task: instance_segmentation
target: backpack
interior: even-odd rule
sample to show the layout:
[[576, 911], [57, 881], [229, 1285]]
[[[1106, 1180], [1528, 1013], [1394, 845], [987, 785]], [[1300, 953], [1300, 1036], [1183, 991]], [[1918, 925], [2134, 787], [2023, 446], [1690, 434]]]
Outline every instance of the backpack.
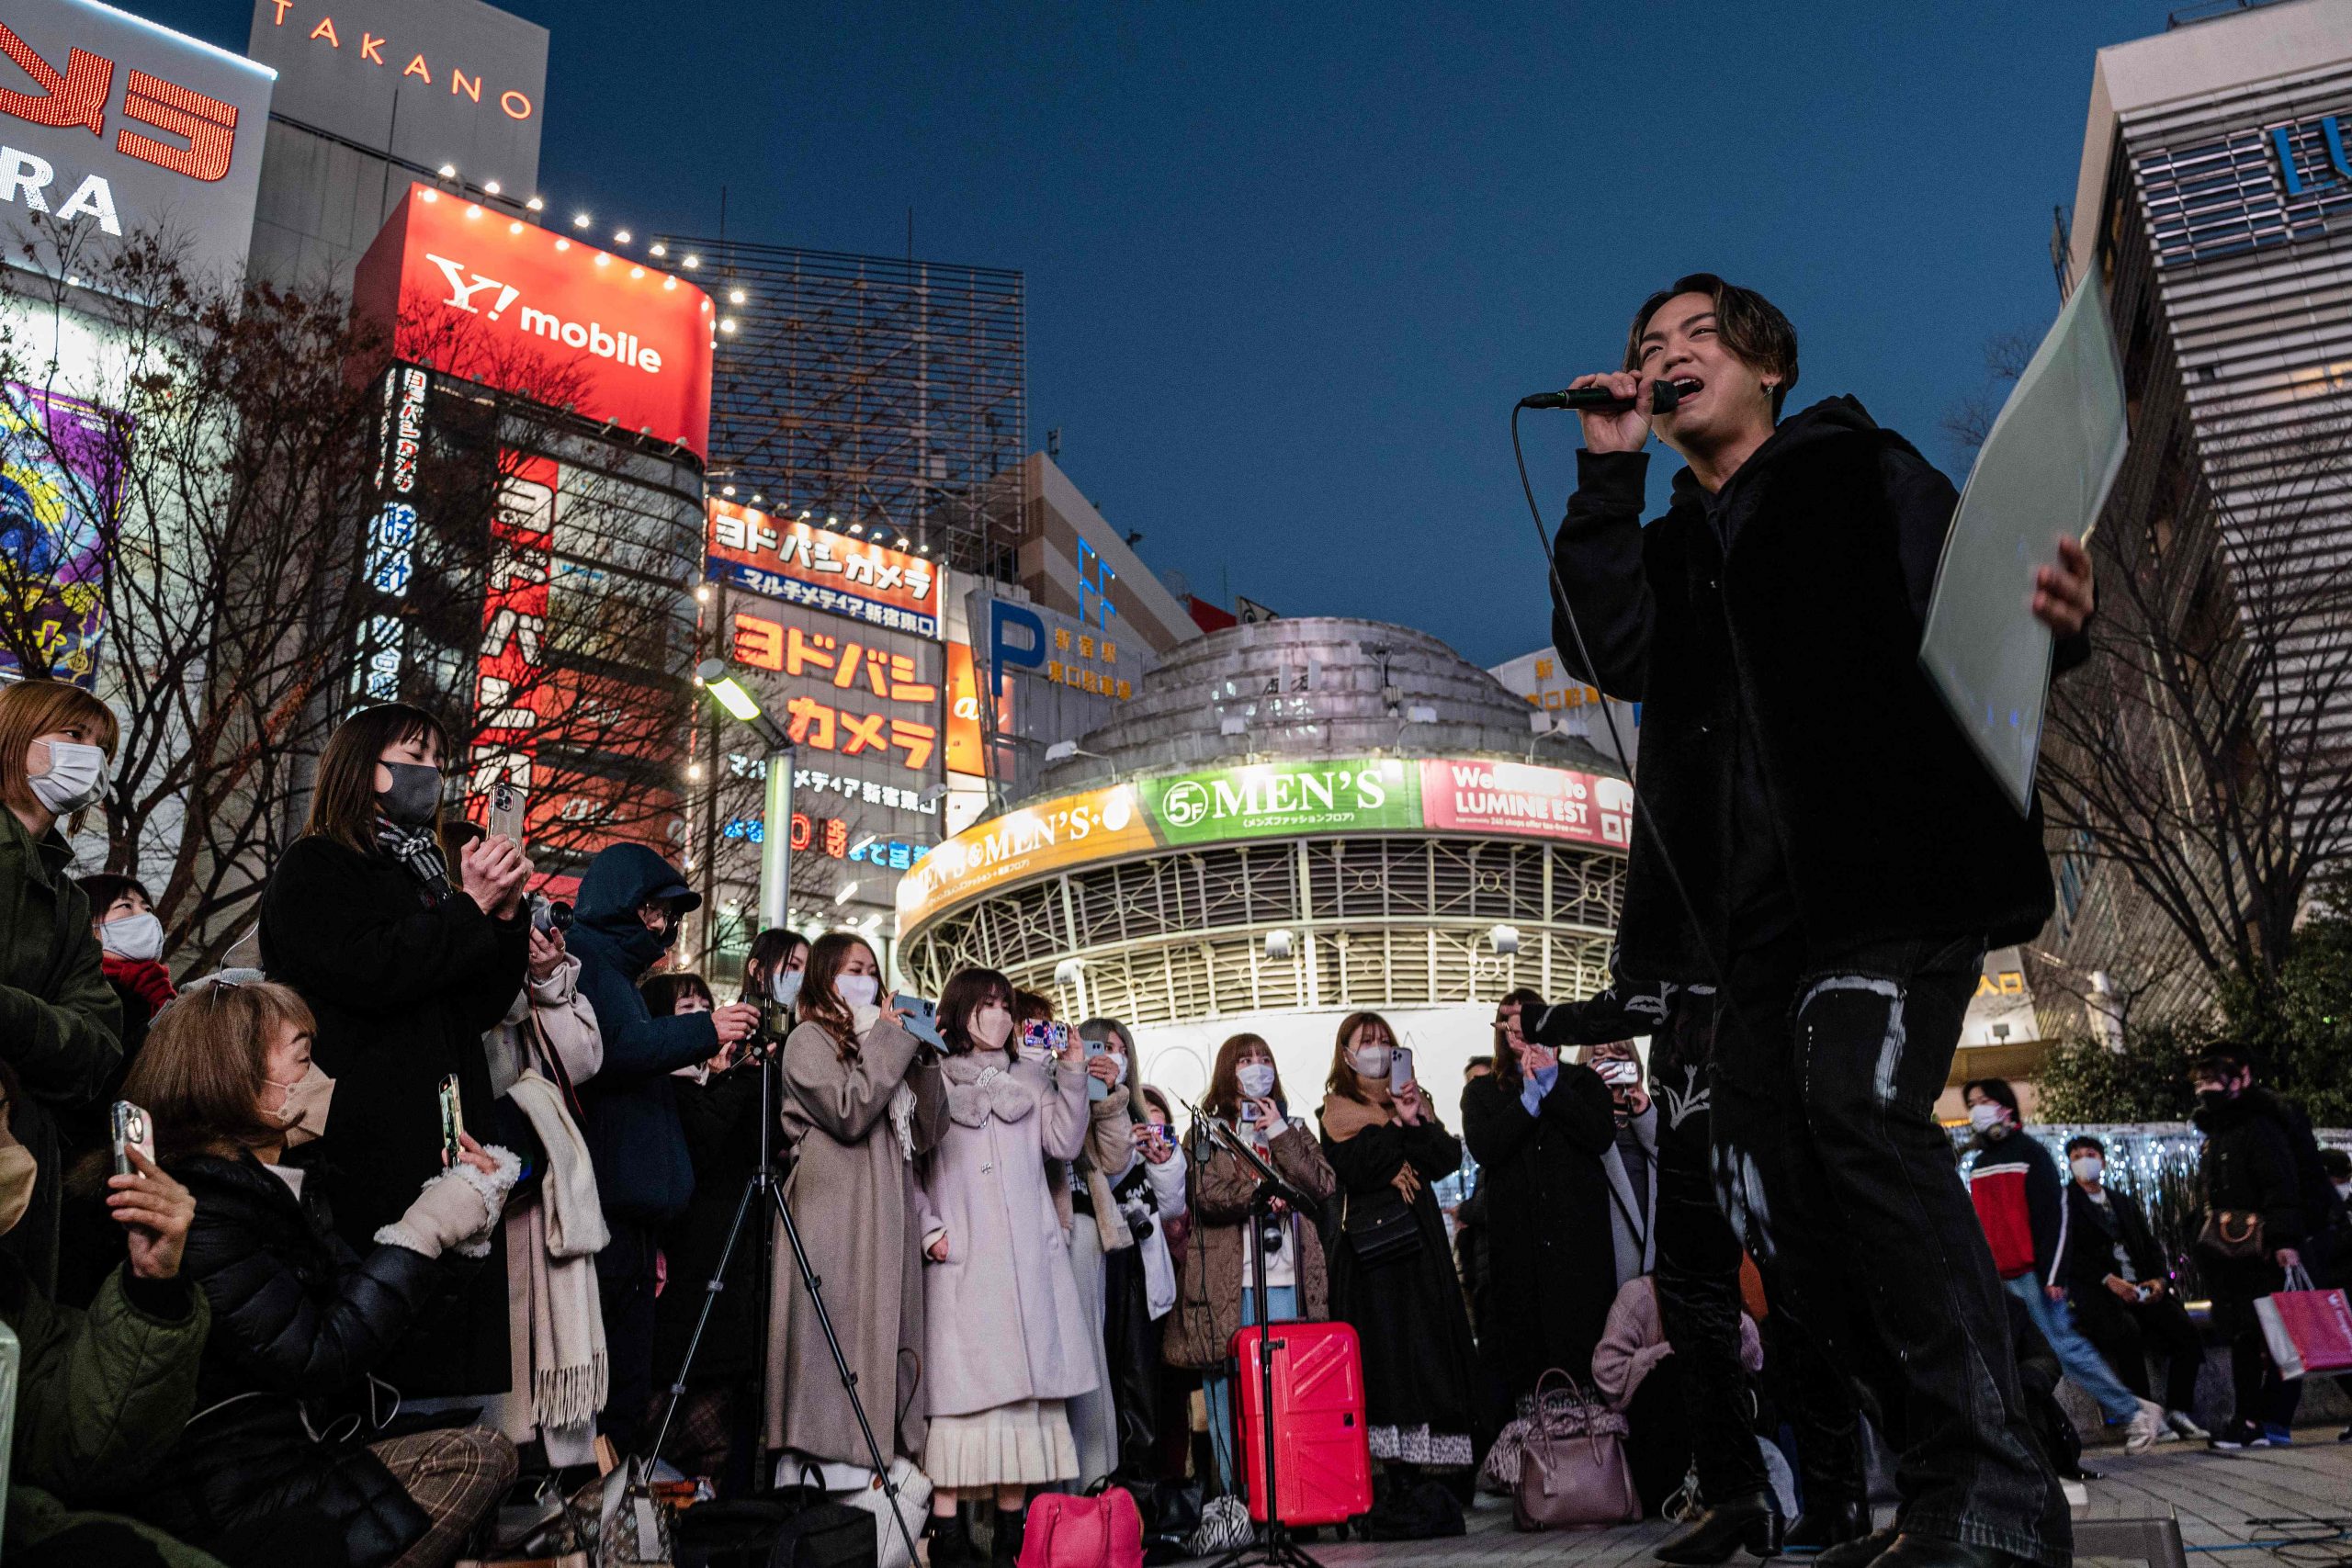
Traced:
[[1017, 1568], [1143, 1568], [1142, 1520], [1133, 1497], [1125, 1488], [1112, 1487], [1096, 1496], [1046, 1495], [1031, 1503]]

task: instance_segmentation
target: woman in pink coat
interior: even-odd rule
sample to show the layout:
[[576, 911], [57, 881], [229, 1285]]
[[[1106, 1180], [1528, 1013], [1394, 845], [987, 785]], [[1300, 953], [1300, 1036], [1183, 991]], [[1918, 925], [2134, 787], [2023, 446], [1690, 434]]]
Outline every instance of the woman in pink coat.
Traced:
[[1065, 1404], [1096, 1386], [1095, 1358], [1045, 1161], [1075, 1158], [1090, 1122], [1081, 1044], [1073, 1035], [1057, 1064], [1042, 1045], [1015, 1047], [1012, 989], [1005, 976], [967, 969], [950, 979], [937, 1005], [948, 1120], [922, 1178], [926, 1342], [924, 1384], [930, 1425], [923, 1466], [934, 1481], [932, 1568], [978, 1561], [956, 1510], [960, 1495], [995, 1496], [997, 1511], [991, 1558], [1010, 1563], [1018, 1551], [1027, 1487], [1078, 1477], [1080, 1465]]

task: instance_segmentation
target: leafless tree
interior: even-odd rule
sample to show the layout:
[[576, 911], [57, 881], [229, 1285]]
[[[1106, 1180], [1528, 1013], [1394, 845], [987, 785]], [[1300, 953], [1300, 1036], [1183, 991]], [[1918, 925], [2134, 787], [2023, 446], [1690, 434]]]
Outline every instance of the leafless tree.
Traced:
[[1962, 453], [1971, 457], [1982, 447], [2004, 401], [2031, 359], [2039, 342], [2033, 335], [2018, 331], [1993, 334], [1984, 344], [1985, 385], [1962, 399], [1945, 414], [1940, 423], [1946, 435]]
[[351, 620], [341, 598], [326, 591], [345, 575], [369, 504], [370, 389], [348, 373], [379, 349], [338, 299], [207, 284], [187, 276], [167, 241], [133, 234], [108, 257], [89, 257], [54, 229], [24, 240], [20, 266], [0, 276], [0, 452], [14, 477], [0, 604], [0, 647], [17, 669], [84, 681], [113, 705], [124, 730], [105, 810], [106, 869], [145, 875], [175, 948], [193, 941], [211, 958], [225, 921], [259, 892], [304, 756], [316, 754], [325, 696], [347, 683]]
[[2202, 469], [2183, 441], [2162, 458], [2147, 505], [2101, 529], [2093, 541], [2100, 588], [2092, 660], [2053, 688], [2041, 764], [2041, 798], [2053, 836], [2121, 869], [2211, 976], [2267, 989], [2318, 876], [2352, 851], [2352, 576], [2346, 541], [2352, 465], [2352, 411], [2344, 393], [2321, 388], [2318, 395], [2223, 420], [2223, 434], [2205, 440]]
[[[333, 724], [369, 694], [363, 661], [372, 618], [394, 610], [413, 654], [396, 694], [430, 705], [450, 720], [462, 760], [523, 739], [499, 716], [529, 713], [545, 773], [534, 779], [536, 846], [560, 865], [615, 836], [661, 837], [677, 810], [672, 748], [682, 730], [684, 657], [663, 628], [681, 623], [684, 571], [652, 557], [676, 523], [648, 518], [624, 448], [590, 439], [586, 427], [544, 412], [577, 400], [560, 367], [469, 367], [518, 390], [494, 391], [437, 377], [433, 426], [420, 459], [415, 570], [397, 605], [370, 587], [368, 540], [383, 502], [386, 341], [339, 296], [191, 279], [164, 240], [133, 235], [106, 260], [81, 255], [60, 231], [40, 230], [23, 246], [25, 266], [0, 271], [0, 656], [18, 669], [84, 681], [114, 705], [124, 730], [105, 812], [106, 869], [142, 874], [154, 890], [175, 961], [216, 962], [243, 925], [296, 820], [310, 767]], [[518, 552], [498, 514], [549, 458], [558, 467], [560, 527], [541, 549]], [[503, 624], [486, 581], [518, 570], [553, 576], [537, 626]], [[527, 667], [484, 705], [483, 649], [528, 630], [536, 640]]]

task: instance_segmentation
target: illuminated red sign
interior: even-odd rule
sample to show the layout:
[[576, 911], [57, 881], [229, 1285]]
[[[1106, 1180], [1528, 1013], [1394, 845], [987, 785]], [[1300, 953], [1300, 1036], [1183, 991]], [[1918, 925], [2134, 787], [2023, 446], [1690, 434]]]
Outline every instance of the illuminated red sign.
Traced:
[[542, 680], [559, 468], [551, 457], [509, 454], [492, 526], [492, 569], [485, 587], [482, 637], [477, 655], [477, 730], [472, 748], [472, 794], [482, 794], [500, 777], [526, 791], [534, 790], [533, 773], [543, 719]]
[[388, 330], [395, 357], [494, 387], [707, 456], [715, 305], [702, 290], [674, 276], [427, 186], [413, 185], [358, 265], [354, 284], [355, 308]]
[[1633, 786], [1623, 780], [1544, 766], [1473, 760], [1424, 760], [1419, 763], [1424, 821], [1430, 829], [1495, 832], [1566, 840], [1623, 849], [1631, 843]]

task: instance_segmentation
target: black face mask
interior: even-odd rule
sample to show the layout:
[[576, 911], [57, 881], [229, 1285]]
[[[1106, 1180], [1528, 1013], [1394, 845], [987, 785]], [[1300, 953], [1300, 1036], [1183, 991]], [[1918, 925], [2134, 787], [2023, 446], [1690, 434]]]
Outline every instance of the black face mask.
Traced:
[[390, 788], [377, 793], [386, 818], [397, 824], [411, 827], [427, 827], [434, 819], [442, 794], [442, 776], [438, 769], [420, 764], [385, 761], [379, 762], [391, 775]]
[[2219, 1109], [2230, 1103], [2233, 1097], [2227, 1089], [2207, 1089], [2197, 1091], [2197, 1099], [2201, 1108], [2211, 1111]]

